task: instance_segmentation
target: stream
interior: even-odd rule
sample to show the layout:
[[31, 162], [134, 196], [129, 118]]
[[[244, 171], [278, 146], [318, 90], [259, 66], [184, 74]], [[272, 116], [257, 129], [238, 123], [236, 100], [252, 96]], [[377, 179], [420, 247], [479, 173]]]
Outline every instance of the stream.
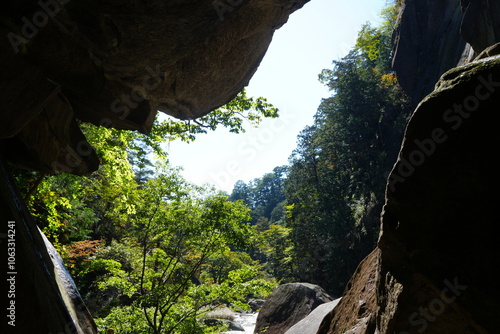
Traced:
[[258, 314], [258, 312], [250, 313], [239, 313], [237, 312], [233, 321], [241, 325], [245, 329], [244, 333], [243, 331], [230, 331], [224, 333], [226, 334], [253, 334]]

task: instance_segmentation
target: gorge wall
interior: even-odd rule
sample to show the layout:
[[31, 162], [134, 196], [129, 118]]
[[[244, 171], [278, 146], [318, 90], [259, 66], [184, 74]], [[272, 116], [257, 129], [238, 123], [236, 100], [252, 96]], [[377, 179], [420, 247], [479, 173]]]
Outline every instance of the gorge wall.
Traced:
[[496, 319], [500, 312], [495, 277], [500, 261], [496, 247], [498, 236], [492, 232], [495, 224], [494, 206], [498, 199], [496, 191], [499, 181], [492, 152], [498, 141], [495, 130], [499, 120], [498, 107], [500, 100], [500, 59], [498, 53], [500, 14], [498, 1], [476, 0], [415, 1], [407, 0], [403, 6], [396, 34], [394, 69], [403, 88], [412, 99], [415, 109], [407, 128], [398, 160], [389, 176], [378, 247], [360, 266], [348, 285], [340, 303], [324, 320], [317, 333], [440, 333], [498, 333]]

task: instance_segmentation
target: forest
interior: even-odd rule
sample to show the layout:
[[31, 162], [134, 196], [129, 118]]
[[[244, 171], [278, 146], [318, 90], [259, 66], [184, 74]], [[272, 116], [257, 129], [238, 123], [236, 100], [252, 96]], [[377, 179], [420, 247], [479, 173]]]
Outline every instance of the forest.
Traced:
[[15, 178], [27, 204], [38, 225], [62, 256], [101, 333], [113, 328], [116, 333], [219, 333], [225, 330], [223, 322], [217, 325], [204, 321], [208, 313], [224, 305], [234, 310], [249, 309], [247, 301], [252, 298], [264, 299], [280, 284], [291, 282], [310, 282], [321, 286], [333, 296], [339, 297], [360, 261], [374, 248], [377, 241], [387, 176], [396, 158], [410, 110], [408, 100], [402, 91], [391, 68], [393, 45], [392, 34], [399, 6], [397, 2], [384, 9], [379, 27], [367, 23], [360, 29], [356, 43], [349, 53], [319, 74], [319, 80], [331, 90], [331, 96], [323, 99], [316, 112], [314, 124], [305, 127], [297, 137], [297, 146], [290, 156], [288, 165], [275, 167], [272, 171], [247, 183], [238, 180], [231, 194], [191, 184], [180, 176], [178, 167], [170, 165], [162, 144], [175, 140], [201, 140], [204, 133], [223, 127], [234, 133], [244, 132], [244, 119], [256, 126], [264, 118], [279, 117], [279, 110], [264, 98], [249, 97], [244, 90], [231, 102], [204, 117], [190, 121], [158, 120], [149, 135], [80, 123], [80, 127], [100, 158], [100, 169], [90, 175], [80, 176], [65, 173], [49, 174], [16, 170]]

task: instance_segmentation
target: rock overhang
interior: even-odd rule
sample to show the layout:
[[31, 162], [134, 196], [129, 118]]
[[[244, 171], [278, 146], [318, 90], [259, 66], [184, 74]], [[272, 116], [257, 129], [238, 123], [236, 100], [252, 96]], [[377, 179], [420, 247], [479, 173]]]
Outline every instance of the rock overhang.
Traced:
[[257, 69], [272, 39], [274, 31], [286, 23], [290, 14], [304, 5], [308, 0], [286, 1], [227, 0], [151, 1], [140, 4], [134, 1], [88, 1], [84, 3], [67, 0], [48, 0], [44, 1], [20, 1], [5, 6], [0, 27], [0, 35], [5, 36], [0, 43], [0, 84], [2, 88], [0, 138], [3, 147], [2, 153], [8, 161], [20, 167], [47, 172], [60, 171], [82, 174], [95, 170], [99, 163], [95, 153], [77, 126], [78, 120], [102, 126], [149, 133], [158, 110], [179, 119], [193, 119], [203, 116], [233, 99], [247, 84]]

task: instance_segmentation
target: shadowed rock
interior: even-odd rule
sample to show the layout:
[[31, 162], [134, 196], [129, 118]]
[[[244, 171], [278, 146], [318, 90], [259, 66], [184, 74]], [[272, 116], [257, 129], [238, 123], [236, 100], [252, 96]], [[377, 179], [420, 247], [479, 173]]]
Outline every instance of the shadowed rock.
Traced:
[[425, 329], [426, 333], [493, 333], [496, 329], [495, 315], [500, 312], [497, 301], [500, 296], [494, 276], [500, 262], [495, 247], [497, 236], [491, 233], [496, 223], [491, 219], [490, 210], [498, 200], [496, 189], [500, 182], [495, 165], [496, 158], [487, 152], [499, 142], [494, 130], [499, 122], [498, 107], [500, 100], [500, 57], [480, 60], [447, 72], [437, 84], [435, 91], [420, 103], [408, 125], [400, 156], [389, 178], [387, 201], [383, 215], [382, 233], [379, 244], [381, 251], [379, 294], [379, 328], [383, 333], [407, 330], [411, 333]]
[[5, 297], [2, 301], [3, 309], [12, 308], [9, 312], [10, 318], [4, 318], [0, 326], [0, 333], [62, 333], [89, 334], [96, 333], [96, 328], [92, 318], [75, 287], [71, 278], [63, 267], [61, 260], [52, 246], [44, 237], [29, 214], [12, 178], [9, 174], [4, 161], [0, 157], [0, 212], [2, 219], [0, 226], [0, 261], [5, 269], [1, 275], [3, 283], [11, 280], [8, 288], [4, 284]]
[[286, 22], [290, 14], [309, 0], [238, 1], [210, 0], [155, 1], [140, 2], [129, 0], [85, 1], [31, 1], [25, 0], [3, 4], [0, 28], [0, 102], [0, 139], [5, 149], [2, 153], [8, 161], [22, 167], [44, 171], [61, 171], [80, 174], [95, 170], [99, 164], [94, 152], [76, 126], [76, 120], [119, 129], [136, 130], [146, 133], [151, 129], [157, 110], [180, 119], [192, 119], [202, 116], [232, 100], [248, 83], [266, 52], [274, 32]]
[[279, 334], [283, 334], [291, 327], [305, 317], [320, 305], [333, 300], [320, 286], [307, 283], [289, 283], [280, 286], [267, 298], [259, 313], [254, 333]]
[[380, 252], [377, 248], [360, 263], [348, 284], [343, 295], [338, 304], [333, 310], [326, 314], [317, 331], [310, 332], [319, 334], [334, 333], [347, 333], [368, 334], [372, 334], [375, 328], [377, 305], [376, 291], [379, 266], [378, 265]]
[[317, 331], [325, 316], [335, 308], [338, 304], [341, 299], [340, 298], [333, 301], [322, 304], [315, 308], [311, 313], [287, 330], [284, 334], [295, 334], [314, 333]]

